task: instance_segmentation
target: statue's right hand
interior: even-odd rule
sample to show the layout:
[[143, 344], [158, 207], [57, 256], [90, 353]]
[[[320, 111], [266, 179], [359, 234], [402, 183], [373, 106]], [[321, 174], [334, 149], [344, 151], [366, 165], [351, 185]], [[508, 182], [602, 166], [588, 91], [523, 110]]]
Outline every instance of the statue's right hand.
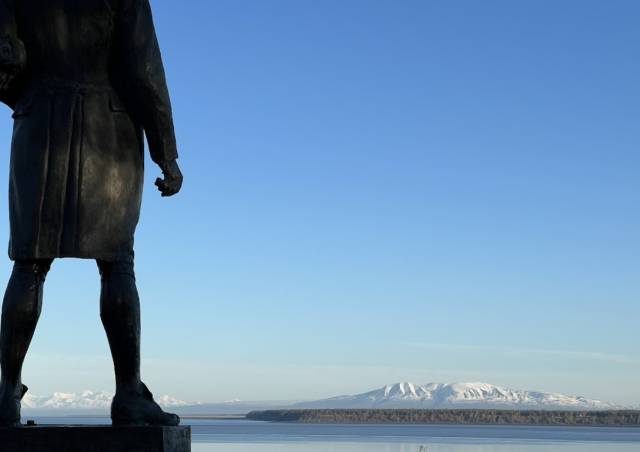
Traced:
[[[0, 73], [7, 74], [17, 75], [25, 69], [27, 62], [26, 50], [23, 42], [16, 37], [11, 36], [0, 38]], [[2, 76], [3, 79], [7, 77]]]
[[9, 87], [11, 83], [14, 79], [15, 75], [4, 71], [0, 71], [0, 92], [8, 90]]

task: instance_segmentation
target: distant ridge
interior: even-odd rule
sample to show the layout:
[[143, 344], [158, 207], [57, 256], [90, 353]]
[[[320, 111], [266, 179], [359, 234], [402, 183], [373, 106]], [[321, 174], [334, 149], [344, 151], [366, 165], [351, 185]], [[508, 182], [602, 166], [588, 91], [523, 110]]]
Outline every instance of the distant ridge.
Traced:
[[246, 418], [250, 420], [274, 422], [365, 424], [444, 424], [467, 425], [524, 425], [557, 426], [597, 426], [636, 427], [640, 426], [640, 411], [627, 410], [591, 411], [514, 410], [468, 409], [325, 409], [299, 409], [297, 410], [279, 410], [257, 411], [248, 413]]
[[508, 389], [485, 383], [430, 383], [423, 385], [418, 385], [408, 382], [402, 382], [360, 394], [339, 396], [321, 400], [294, 404], [290, 408], [311, 409], [486, 409], [551, 410], [613, 410], [623, 408], [614, 404], [578, 396], [571, 396], [560, 394]]

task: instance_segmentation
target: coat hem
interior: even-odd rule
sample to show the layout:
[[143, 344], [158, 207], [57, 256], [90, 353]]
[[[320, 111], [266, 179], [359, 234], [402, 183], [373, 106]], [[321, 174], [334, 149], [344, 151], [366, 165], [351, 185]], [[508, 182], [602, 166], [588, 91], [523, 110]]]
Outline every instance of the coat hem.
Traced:
[[91, 260], [111, 262], [133, 262], [134, 258], [134, 254], [132, 250], [129, 254], [115, 253], [75, 253], [53, 254], [17, 254], [9, 253], [9, 257], [11, 261], [30, 260], [43, 260], [66, 259], [74, 259]]

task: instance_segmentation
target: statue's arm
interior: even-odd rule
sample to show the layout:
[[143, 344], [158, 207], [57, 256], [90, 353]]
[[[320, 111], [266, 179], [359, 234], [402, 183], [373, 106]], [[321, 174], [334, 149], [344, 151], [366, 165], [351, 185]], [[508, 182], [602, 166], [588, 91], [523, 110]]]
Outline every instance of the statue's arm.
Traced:
[[153, 161], [160, 165], [174, 160], [178, 157], [170, 99], [166, 81], [164, 68], [154, 26], [149, 0], [122, 0], [118, 16], [117, 38], [118, 42], [114, 57], [117, 61], [120, 82], [128, 105], [144, 129]]
[[0, 101], [13, 108], [19, 94], [19, 84], [15, 82], [16, 77], [26, 68], [26, 53], [23, 42], [18, 38], [14, 11], [13, 6], [13, 0], [0, 0]]
[[156, 179], [156, 185], [163, 196], [172, 196], [181, 190], [183, 177], [177, 162], [178, 155], [175, 136], [171, 104], [163, 64], [156, 34], [149, 0], [121, 0], [117, 20], [116, 37], [117, 43], [113, 60], [116, 83], [121, 90], [129, 109], [144, 129], [147, 139], [152, 160], [160, 166], [164, 177]]

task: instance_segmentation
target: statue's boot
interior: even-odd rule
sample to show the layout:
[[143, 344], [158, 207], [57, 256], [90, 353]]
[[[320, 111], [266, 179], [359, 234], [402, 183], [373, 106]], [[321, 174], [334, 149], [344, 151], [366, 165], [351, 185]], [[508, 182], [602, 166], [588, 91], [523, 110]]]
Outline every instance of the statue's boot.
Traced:
[[113, 400], [111, 408], [111, 416], [113, 425], [143, 425], [176, 426], [180, 424], [180, 418], [175, 414], [164, 412], [154, 400], [152, 394], [144, 383], [139, 383], [138, 388], [134, 390], [117, 392]]
[[4, 383], [0, 388], [0, 427], [18, 427], [22, 425], [20, 421], [21, 417], [21, 400], [29, 388], [21, 384], [17, 387], [12, 386]]

